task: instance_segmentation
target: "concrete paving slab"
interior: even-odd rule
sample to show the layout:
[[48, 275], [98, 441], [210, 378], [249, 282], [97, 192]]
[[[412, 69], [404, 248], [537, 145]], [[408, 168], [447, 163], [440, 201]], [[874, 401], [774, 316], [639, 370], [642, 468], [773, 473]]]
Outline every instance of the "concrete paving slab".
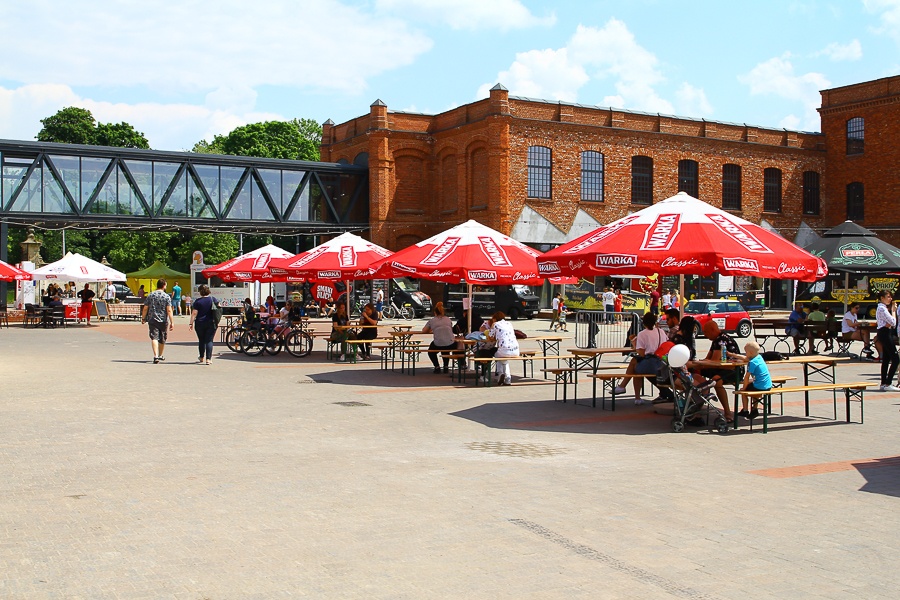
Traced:
[[[423, 368], [416, 377], [380, 371], [378, 361], [350, 365], [326, 361], [321, 341], [307, 360], [286, 356], [247, 358], [217, 344], [212, 366], [195, 365], [197, 348], [182, 316], [166, 349], [167, 362], [153, 366], [145, 328], [134, 322], [51, 330], [0, 329], [2, 396], [0, 415], [0, 598], [393, 598], [894, 598], [897, 583], [900, 465], [897, 437], [899, 394], [867, 393], [865, 424], [833, 421], [831, 395], [814, 396], [813, 417], [804, 417], [801, 398], [786, 397], [786, 417], [774, 417], [768, 435], [744, 428], [724, 436], [693, 428], [677, 435], [653, 406], [620, 402], [615, 412], [553, 401], [553, 383], [514, 377], [514, 386], [485, 388], [456, 384]], [[877, 365], [854, 362], [839, 367], [840, 378], [877, 381]], [[546, 334], [547, 321], [518, 321], [515, 326], [532, 335]]]

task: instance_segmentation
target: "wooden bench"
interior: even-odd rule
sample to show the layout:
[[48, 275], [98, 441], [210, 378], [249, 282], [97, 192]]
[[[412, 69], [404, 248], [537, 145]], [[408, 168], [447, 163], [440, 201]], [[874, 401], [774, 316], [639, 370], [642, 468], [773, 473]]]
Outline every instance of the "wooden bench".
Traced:
[[[626, 377], [635, 379], [648, 380], [652, 383], [656, 380], [656, 373], [648, 374], [639, 374], [635, 373], [627, 375], [616, 373], [598, 373], [594, 374], [589, 374], [588, 377], [602, 382], [601, 410], [605, 409], [606, 395], [608, 389], [610, 391], [611, 401], [611, 410], [615, 412], [616, 392], [616, 380]], [[596, 407], [596, 396], [592, 401], [592, 407]]]
[[[845, 395], [846, 409], [846, 422], [851, 423], [851, 399], [858, 400], [860, 405], [860, 423], [863, 423], [864, 412], [863, 408], [864, 392], [866, 388], [872, 384], [868, 382], [849, 382], [851, 383], [817, 384], [787, 387], [782, 386], [765, 391], [735, 391], [735, 397], [744, 396], [751, 399], [752, 406], [759, 402], [763, 402], [763, 433], [767, 433], [767, 418], [771, 410], [771, 395], [801, 392], [806, 393], [812, 391], [826, 391], [843, 390]], [[835, 399], [834, 406], [834, 418], [837, 419], [837, 404]], [[737, 429], [738, 419], [737, 412], [735, 412], [735, 429]]]
[[[452, 368], [455, 372], [458, 366], [458, 362], [467, 358], [465, 351], [456, 349], [430, 349], [426, 347], [418, 347], [414, 348], [399, 348], [394, 351], [406, 356], [407, 360], [402, 360], [401, 372], [404, 372], [404, 366], [408, 365], [408, 373], [414, 376], [416, 373], [416, 365], [419, 359], [419, 354], [434, 354], [438, 355], [443, 354], [449, 359], [452, 366], [448, 366], [448, 371]], [[451, 378], [455, 377], [455, 373], [451, 373]], [[463, 378], [464, 374], [459, 376]], [[458, 369], [462, 372], [464, 370]]]
[[540, 354], [530, 352], [522, 353], [518, 356], [508, 357], [495, 357], [473, 358], [471, 362], [482, 367], [480, 376], [476, 376], [475, 382], [477, 387], [479, 379], [483, 380], [485, 386], [489, 387], [491, 383], [491, 363], [498, 361], [523, 362], [523, 377], [527, 377], [528, 366], [531, 366], [532, 377], [533, 377], [534, 369], [533, 365], [535, 360], [542, 360], [546, 358], [558, 358], [555, 356], [547, 356]]
[[[556, 368], [544, 368], [540, 370], [546, 375], [551, 373], [554, 377], [554, 402], [558, 401], [558, 388], [561, 383], [563, 387], [563, 403], [567, 403], [567, 388], [569, 383], [574, 383], [573, 379], [577, 370], [572, 367], [558, 367]], [[577, 398], [574, 398], [574, 402], [577, 403]]]

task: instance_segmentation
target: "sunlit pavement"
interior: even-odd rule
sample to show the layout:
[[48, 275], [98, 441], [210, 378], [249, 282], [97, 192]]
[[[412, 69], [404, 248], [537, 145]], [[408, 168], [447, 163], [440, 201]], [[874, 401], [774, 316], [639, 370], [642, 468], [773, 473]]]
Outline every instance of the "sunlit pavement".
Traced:
[[[899, 394], [866, 393], [864, 425], [854, 404], [852, 424], [833, 420], [831, 394], [814, 395], [811, 418], [804, 418], [801, 395], [786, 396], [785, 417], [774, 417], [768, 434], [744, 428], [724, 436], [693, 428], [677, 435], [652, 405], [620, 401], [615, 412], [553, 401], [553, 383], [521, 378], [521, 365], [514, 365], [512, 387], [478, 388], [454, 384], [424, 363], [415, 377], [380, 370], [378, 360], [352, 365], [325, 361], [322, 339], [307, 360], [284, 355], [248, 359], [217, 344], [212, 366], [195, 365], [197, 349], [185, 317], [179, 317], [163, 363], [154, 366], [145, 327], [134, 322], [51, 330], [1, 329], [3, 400], [0, 412], [0, 598], [176, 598], [193, 599], [290, 598], [894, 598], [900, 552], [900, 451], [897, 433]], [[840, 379], [877, 381], [878, 364], [854, 363], [839, 368]], [[548, 335], [546, 319], [515, 323], [530, 335]], [[777, 366], [772, 372], [799, 375], [799, 367]]]

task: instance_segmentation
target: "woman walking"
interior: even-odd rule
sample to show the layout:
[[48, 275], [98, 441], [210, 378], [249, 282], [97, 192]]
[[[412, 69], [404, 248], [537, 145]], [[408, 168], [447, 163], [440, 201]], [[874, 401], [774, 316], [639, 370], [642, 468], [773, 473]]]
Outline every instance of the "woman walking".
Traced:
[[189, 327], [196, 333], [198, 340], [198, 364], [211, 365], [213, 343], [216, 327], [212, 312], [215, 299], [211, 296], [209, 286], [203, 283], [198, 289], [200, 298], [193, 302]]
[[880, 391], [897, 392], [900, 388], [893, 386], [892, 382], [900, 361], [897, 350], [892, 338], [892, 333], [896, 325], [896, 308], [890, 291], [884, 290], [879, 293], [879, 302], [876, 312], [877, 331], [876, 340], [881, 344], [881, 380]]

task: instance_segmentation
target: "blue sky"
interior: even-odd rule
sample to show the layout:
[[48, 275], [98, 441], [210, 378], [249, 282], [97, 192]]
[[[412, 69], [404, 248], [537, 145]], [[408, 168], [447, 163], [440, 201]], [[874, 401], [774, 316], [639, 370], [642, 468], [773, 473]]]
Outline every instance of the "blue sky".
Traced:
[[33, 0], [29, 2], [4, 2], [0, 10], [0, 138], [32, 140], [41, 127], [39, 120], [68, 105], [88, 108], [100, 122], [128, 121], [146, 135], [154, 149], [179, 150], [248, 122], [302, 117], [339, 122], [367, 113], [369, 104], [379, 97], [392, 109], [436, 113], [486, 97], [488, 88], [500, 81], [515, 95], [774, 127], [818, 131], [819, 90], [900, 74], [900, 0], [691, 0], [585, 0], [566, 2], [519, 0], [286, 0], [146, 1]]

